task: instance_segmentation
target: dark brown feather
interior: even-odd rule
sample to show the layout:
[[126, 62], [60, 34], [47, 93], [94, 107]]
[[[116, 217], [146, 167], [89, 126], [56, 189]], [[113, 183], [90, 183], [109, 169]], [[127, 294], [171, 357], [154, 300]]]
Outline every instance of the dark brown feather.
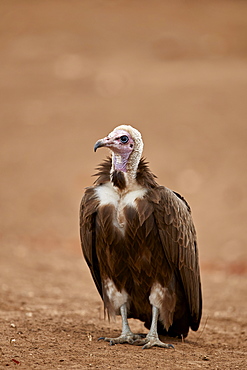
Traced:
[[190, 326], [193, 330], [197, 330], [200, 322], [202, 306], [201, 288], [196, 234], [189, 205], [182, 196], [164, 187], [158, 185], [145, 160], [141, 159], [138, 167], [136, 179], [139, 185], [148, 190], [143, 199], [136, 199], [136, 209], [127, 205], [124, 209], [126, 222], [124, 238], [120, 229], [113, 225], [114, 209], [112, 205], [100, 206], [95, 188], [110, 181], [111, 158], [107, 158], [98, 168], [97, 179], [93, 187], [87, 188], [81, 203], [80, 216], [80, 226], [82, 249], [98, 290], [110, 315], [115, 313], [105, 293], [101, 281], [108, 278], [112, 280], [119, 291], [125, 288], [130, 298], [129, 316], [144, 321], [148, 328], [151, 322], [151, 307], [149, 300], [151, 286], [156, 281], [167, 288], [161, 316], [166, 324], [159, 323], [159, 331], [163, 334], [186, 336]]
[[[148, 164], [143, 157], [142, 157], [138, 166], [136, 177], [138, 184], [144, 187], [149, 188], [154, 188], [158, 186], [157, 182], [155, 180], [156, 176], [149, 170]], [[108, 157], [96, 168], [97, 172], [92, 176], [96, 176], [97, 178], [94, 183], [94, 184], [98, 185], [103, 184], [110, 181], [110, 172], [112, 164], [112, 160], [111, 157]]]
[[104, 162], [99, 165], [96, 169], [98, 171], [92, 176], [97, 176], [97, 178], [94, 183], [94, 184], [98, 185], [103, 184], [110, 181], [110, 172], [112, 164], [112, 160], [111, 157], [107, 157], [104, 161]]
[[[165, 188], [160, 188], [161, 201], [158, 207], [155, 208], [155, 219], [156, 219], [160, 237], [167, 256], [168, 260], [172, 262], [178, 271], [186, 297], [190, 312], [190, 325], [193, 330], [197, 330], [201, 318], [202, 306], [201, 287], [197, 248], [195, 248], [196, 244], [196, 233], [187, 202], [186, 202], [169, 189]], [[174, 210], [174, 222], [167, 224], [166, 219], [163, 215], [166, 214], [166, 204], [169, 204], [169, 208]]]
[[96, 221], [96, 217], [99, 201], [95, 195], [94, 187], [89, 187], [91, 188], [87, 188], [81, 202], [80, 209], [80, 235], [84, 257], [89, 267], [94, 281], [98, 291], [102, 298], [103, 298], [102, 286], [100, 273], [99, 264], [96, 252], [96, 227], [95, 229]]
[[111, 180], [114, 186], [118, 187], [121, 191], [122, 190], [126, 188], [126, 181], [124, 175], [125, 174], [121, 171], [118, 171], [116, 170], [114, 171], [113, 171]]

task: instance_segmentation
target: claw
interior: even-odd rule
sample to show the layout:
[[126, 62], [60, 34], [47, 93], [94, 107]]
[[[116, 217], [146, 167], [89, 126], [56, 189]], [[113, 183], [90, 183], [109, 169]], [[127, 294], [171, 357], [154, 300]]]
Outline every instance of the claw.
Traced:
[[146, 336], [144, 339], [139, 339], [137, 340], [132, 344], [140, 346], [142, 345], [143, 346], [142, 349], [147, 349], [156, 346], [164, 348], [173, 348], [174, 350], [174, 346], [171, 344], [167, 344], [163, 342], [157, 337]]
[[116, 338], [100, 337], [97, 341], [103, 340], [109, 342], [109, 345], [112, 346], [116, 344], [120, 344], [127, 343], [133, 345], [142, 345], [144, 349], [150, 348], [156, 346], [163, 348], [174, 348], [173, 344], [167, 344], [161, 341], [158, 336], [157, 327], [157, 322], [159, 313], [159, 309], [153, 305], [152, 310], [152, 320], [151, 327], [149, 332], [146, 336], [142, 334], [134, 334], [130, 329], [127, 319], [127, 308], [126, 303], [120, 307], [120, 311], [122, 316], [122, 332], [120, 336]]
[[167, 344], [162, 342], [158, 339], [159, 340], [150, 340], [141, 348], [143, 349], [147, 349], [151, 348], [155, 346], [163, 348], [173, 348], [174, 350], [174, 346], [171, 344]]
[[109, 342], [110, 346], [112, 346], [116, 344], [124, 344], [122, 343], [134, 344], [135, 341], [139, 339], [143, 338], [143, 335], [136, 334], [130, 333], [128, 334], [122, 334], [118, 337], [116, 338], [112, 338], [102, 337], [98, 338], [98, 341], [103, 340]]
[[170, 348], [175, 349], [175, 348], [172, 344], [168, 344], [168, 348]]

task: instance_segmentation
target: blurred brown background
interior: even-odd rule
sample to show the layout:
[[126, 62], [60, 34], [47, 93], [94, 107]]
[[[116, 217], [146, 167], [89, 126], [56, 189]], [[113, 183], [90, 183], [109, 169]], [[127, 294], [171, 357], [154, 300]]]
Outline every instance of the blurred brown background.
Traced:
[[[133, 369], [133, 364], [138, 368], [193, 369], [197, 368], [232, 369], [246, 367], [246, 340], [247, 206], [246, 194], [247, 180], [247, 1], [236, 1], [80, 0], [1, 0], [0, 5], [0, 215], [0, 367], [23, 365], [25, 369], [96, 368]], [[82, 256], [79, 239], [78, 217], [80, 200], [86, 186], [92, 185], [94, 169], [108, 153], [104, 150], [93, 153], [93, 144], [121, 123], [131, 124], [142, 132], [145, 144], [144, 153], [160, 183], [182, 194], [191, 206], [198, 234], [202, 272], [204, 310], [199, 332], [191, 333], [185, 343], [169, 339], [176, 347], [175, 351], [152, 350], [152, 354], [159, 352], [158, 357], [135, 346], [110, 346], [96, 341], [97, 336], [119, 336], [120, 322], [109, 325], [103, 318], [102, 305]], [[140, 322], [131, 322], [132, 331], [143, 332]]]
[[1, 208], [0, 216], [1, 239], [13, 243], [23, 242], [33, 245], [79, 249], [78, 236], [78, 208], [84, 187], [91, 185], [95, 167], [108, 152], [101, 150], [95, 155], [92, 150], [94, 142], [122, 123], [131, 124], [142, 132], [145, 143], [145, 154], [160, 183], [181, 193], [191, 204], [198, 234], [202, 264], [212, 262], [219, 265], [241, 264], [240, 268], [245, 269], [247, 204], [246, 198], [247, 126], [247, 4], [243, 1], [172, 2], [156, 1], [18, 1], [1, 1], [0, 44], [0, 98]]

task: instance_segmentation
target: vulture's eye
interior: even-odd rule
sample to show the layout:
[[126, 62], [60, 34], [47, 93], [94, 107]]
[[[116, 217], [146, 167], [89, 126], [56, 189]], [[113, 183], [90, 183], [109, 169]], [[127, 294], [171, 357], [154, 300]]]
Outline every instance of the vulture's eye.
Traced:
[[124, 135], [120, 137], [121, 142], [125, 144], [126, 143], [130, 140], [129, 139], [127, 135]]

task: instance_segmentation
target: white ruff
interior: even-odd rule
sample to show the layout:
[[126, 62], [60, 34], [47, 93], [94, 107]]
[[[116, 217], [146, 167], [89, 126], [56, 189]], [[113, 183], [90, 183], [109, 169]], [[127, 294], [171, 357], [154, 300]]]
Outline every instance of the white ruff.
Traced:
[[98, 206], [103, 206], [110, 205], [114, 206], [114, 213], [113, 218], [114, 226], [118, 227], [124, 233], [125, 222], [126, 223], [124, 215], [124, 207], [128, 206], [136, 208], [136, 199], [142, 199], [146, 193], [148, 189], [143, 188], [136, 184], [133, 190], [126, 193], [117, 192], [119, 191], [114, 188], [111, 182], [106, 183], [95, 188], [98, 197], [100, 201], [100, 205]]
[[135, 190], [134, 190], [127, 193], [122, 197], [122, 199], [121, 203], [122, 207], [129, 206], [137, 207], [136, 206], [136, 200], [138, 199], [142, 199], [146, 193], [147, 191], [148, 190], [144, 188], [140, 188]]
[[109, 182], [95, 188], [95, 190], [100, 201], [100, 206], [109, 205], [114, 205], [115, 208], [117, 208], [119, 201], [120, 198], [119, 195], [114, 189], [111, 182]]

